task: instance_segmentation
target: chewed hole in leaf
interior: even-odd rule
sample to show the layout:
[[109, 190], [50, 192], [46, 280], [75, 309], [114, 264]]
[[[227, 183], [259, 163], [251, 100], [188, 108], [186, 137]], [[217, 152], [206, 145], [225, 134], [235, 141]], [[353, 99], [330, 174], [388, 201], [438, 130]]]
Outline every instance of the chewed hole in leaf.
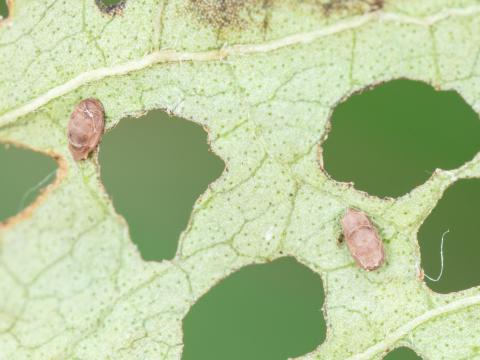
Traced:
[[449, 169], [457, 168], [472, 158], [480, 149], [480, 121], [477, 115], [455, 91], [437, 91], [431, 86], [421, 82], [406, 80], [395, 80], [354, 95], [336, 107], [331, 117], [331, 131], [323, 145], [323, 158], [325, 170], [336, 180], [344, 182], [353, 182], [355, 187], [372, 195], [395, 197], [405, 194], [428, 179], [436, 168]]
[[183, 360], [194, 360], [205, 359], [214, 360], [277, 359], [281, 360], [302, 355], [312, 351], [325, 339], [326, 327], [324, 318], [321, 310], [324, 299], [323, 285], [319, 276], [292, 258], [282, 258], [267, 264], [247, 266], [225, 279], [206, 294], [194, 305], [184, 320], [184, 346]]
[[94, 0], [101, 11], [111, 15], [118, 14], [123, 10], [126, 4], [126, 0]]
[[440, 252], [442, 235], [447, 231], [444, 238], [443, 255], [443, 273], [438, 281], [432, 281], [425, 277], [426, 284], [436, 292], [445, 293], [467, 289], [471, 287], [480, 285], [480, 264], [478, 260], [480, 255], [480, 224], [479, 220], [480, 208], [480, 179], [470, 179], [459, 181], [446, 190], [442, 198], [420, 228], [418, 235], [424, 272], [431, 278], [435, 278], [441, 273], [441, 256]]
[[420, 360], [423, 359], [419, 356], [412, 350], [408, 348], [404, 347], [400, 347], [400, 348], [395, 349], [388, 353], [384, 358], [384, 360]]
[[132, 239], [137, 245], [145, 260], [160, 260], [174, 258], [180, 233], [186, 228], [194, 203], [207, 188], [210, 183], [220, 176], [224, 168], [224, 163], [210, 151], [207, 141], [207, 134], [199, 125], [176, 117], [171, 117], [160, 111], [153, 111], [140, 118], [130, 118], [122, 120], [118, 126], [103, 137], [100, 152], [101, 177], [117, 211], [127, 219]]
[[6, 0], [0, 0], [0, 19], [5, 18], [7, 18], [9, 14], [7, 5]]
[[1, 169], [0, 176], [0, 221], [4, 221], [8, 218], [17, 214], [27, 206], [32, 203], [41, 191], [55, 179], [57, 164], [52, 158], [30, 150], [22, 149], [9, 145], [0, 144], [0, 165]]

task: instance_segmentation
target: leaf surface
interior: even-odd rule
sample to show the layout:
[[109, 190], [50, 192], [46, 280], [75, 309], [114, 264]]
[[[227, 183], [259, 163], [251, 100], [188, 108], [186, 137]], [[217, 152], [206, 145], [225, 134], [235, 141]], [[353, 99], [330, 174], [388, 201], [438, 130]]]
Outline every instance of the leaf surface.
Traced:
[[[13, 16], [0, 24], [0, 119], [0, 141], [16, 143], [57, 157], [60, 166], [55, 183], [29, 208], [0, 226], [0, 359], [180, 359], [182, 350], [182, 320], [196, 300], [222, 279], [245, 265], [264, 262], [289, 254], [321, 275], [326, 290], [324, 311], [328, 328], [325, 343], [301, 359], [380, 359], [392, 347], [409, 346], [425, 359], [471, 359], [480, 357], [480, 289], [442, 295], [431, 292], [421, 280], [420, 255], [415, 233], [448, 186], [460, 178], [480, 177], [480, 155], [457, 170], [437, 171], [427, 182], [399, 199], [379, 199], [332, 180], [319, 167], [319, 146], [328, 129], [329, 116], [338, 102], [365, 87], [402, 77], [425, 81], [440, 89], [456, 89], [476, 111], [480, 111], [480, 4], [475, 0], [306, 1], [283, 0], [249, 1], [179, 0], [129, 0], [113, 15], [101, 11], [94, 1], [15, 0]], [[195, 204], [188, 228], [182, 233], [176, 258], [159, 263], [143, 261], [129, 238], [127, 225], [114, 209], [100, 181], [97, 159], [75, 163], [67, 149], [66, 125], [75, 103], [87, 97], [99, 98], [105, 107], [108, 130], [123, 117], [159, 108], [207, 127], [212, 149], [225, 161], [227, 169]], [[367, 211], [386, 244], [387, 265], [368, 273], [356, 267], [345, 246], [339, 246], [340, 220], [348, 206]]]

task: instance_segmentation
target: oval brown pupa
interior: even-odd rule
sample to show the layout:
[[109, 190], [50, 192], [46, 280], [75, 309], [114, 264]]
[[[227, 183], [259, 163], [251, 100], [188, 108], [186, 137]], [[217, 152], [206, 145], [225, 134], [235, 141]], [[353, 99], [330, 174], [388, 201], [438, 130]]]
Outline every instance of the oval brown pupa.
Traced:
[[98, 100], [93, 98], [89, 98], [83, 100], [77, 104], [72, 113], [68, 125], [68, 134], [69, 148], [75, 161], [86, 159], [92, 151], [96, 148], [100, 141], [104, 131], [104, 109], [102, 103]]
[[342, 220], [343, 234], [350, 252], [352, 256], [358, 265], [365, 270], [370, 271], [379, 268], [385, 262], [385, 252], [382, 240], [381, 240], [375, 227], [366, 214], [360, 211], [348, 208]]

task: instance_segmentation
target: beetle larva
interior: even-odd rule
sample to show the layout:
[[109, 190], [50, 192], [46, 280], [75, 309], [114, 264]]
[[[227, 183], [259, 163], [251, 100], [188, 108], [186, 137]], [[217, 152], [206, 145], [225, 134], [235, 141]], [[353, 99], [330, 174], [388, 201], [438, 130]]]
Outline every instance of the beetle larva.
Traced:
[[104, 110], [103, 106], [99, 100], [91, 98], [81, 101], [72, 112], [68, 126], [68, 134], [69, 148], [75, 161], [86, 159], [92, 150], [94, 150], [99, 143], [104, 130]]
[[385, 253], [383, 243], [379, 236], [375, 227], [364, 212], [348, 208], [342, 220], [343, 233], [348, 247], [353, 258], [360, 267], [368, 271], [377, 269], [385, 262]]

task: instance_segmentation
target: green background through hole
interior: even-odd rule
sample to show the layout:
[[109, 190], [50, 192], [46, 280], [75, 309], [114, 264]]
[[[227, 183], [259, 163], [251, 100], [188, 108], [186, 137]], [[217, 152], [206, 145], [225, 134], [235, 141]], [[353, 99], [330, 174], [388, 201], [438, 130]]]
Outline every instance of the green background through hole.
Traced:
[[4, 221], [8, 218], [15, 215], [21, 210], [30, 204], [37, 196], [41, 190], [55, 180], [57, 164], [52, 158], [30, 150], [18, 148], [14, 146], [8, 145], [0, 144], [0, 221]]
[[171, 117], [161, 111], [153, 111], [142, 117], [123, 119], [118, 126], [104, 136], [100, 149], [101, 176], [108, 193], [112, 198], [115, 208], [127, 220], [133, 242], [136, 243], [144, 259], [157, 261], [174, 258], [180, 233], [186, 228], [194, 204], [201, 194], [205, 192], [209, 184], [220, 176], [224, 168], [224, 162], [208, 149], [207, 134], [198, 124], [175, 117]]
[[337, 181], [353, 181], [357, 189], [365, 191], [372, 195], [397, 197], [405, 194], [428, 179], [436, 168], [449, 169], [457, 168], [474, 157], [480, 149], [480, 121], [476, 113], [455, 91], [436, 91], [428, 84], [407, 80], [394, 80], [353, 96], [335, 108], [331, 120], [331, 130], [323, 146], [324, 168]]
[[428, 286], [435, 291], [443, 293], [467, 289], [471, 287], [480, 285], [480, 263], [479, 259], [480, 247], [480, 224], [479, 220], [480, 208], [480, 179], [470, 179], [468, 180], [461, 180], [454, 184], [445, 192], [443, 197], [421, 227], [418, 235], [422, 257], [422, 265], [427, 275], [435, 279], [440, 272], [440, 247], [442, 235], [445, 231], [449, 230], [444, 239], [444, 272], [438, 283], [426, 279]]
[[393, 350], [384, 357], [384, 360], [420, 360], [423, 359], [419, 356], [412, 350], [408, 348], [405, 347], [401, 347]]
[[268, 264], [254, 265], [242, 269], [220, 283], [194, 305], [184, 320], [184, 340], [185, 344], [183, 360], [246, 360], [270, 360], [291, 358], [313, 351], [325, 338], [325, 323], [321, 309], [324, 298], [322, 283], [320, 277], [291, 258], [282, 258]]
[[6, 18], [8, 15], [8, 8], [6, 4], [6, 0], [0, 0], [0, 17]]

